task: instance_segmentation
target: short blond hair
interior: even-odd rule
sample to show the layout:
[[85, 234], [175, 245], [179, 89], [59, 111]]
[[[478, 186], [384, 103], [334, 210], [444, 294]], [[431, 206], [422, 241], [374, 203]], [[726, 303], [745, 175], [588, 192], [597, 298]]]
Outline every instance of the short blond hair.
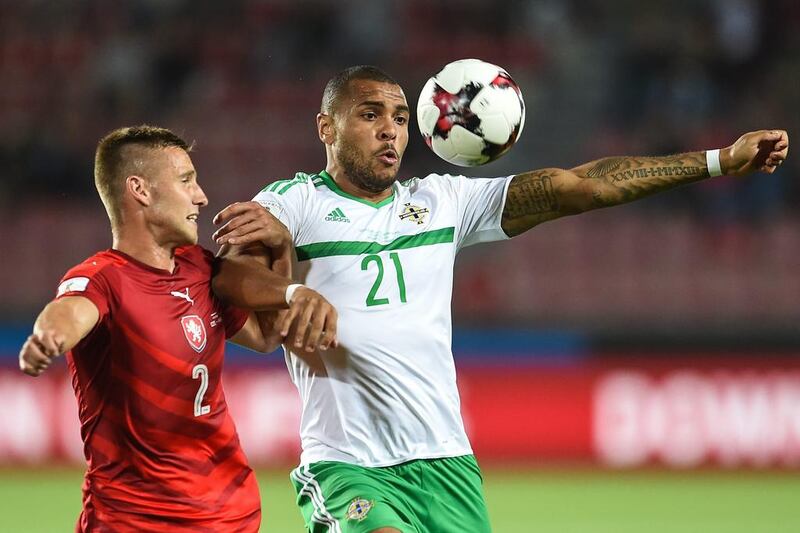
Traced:
[[188, 152], [193, 148], [186, 141], [168, 129], [149, 125], [119, 128], [107, 134], [99, 141], [95, 154], [94, 179], [97, 190], [113, 224], [118, 217], [118, 205], [124, 187], [125, 179], [130, 175], [140, 173], [148, 161], [148, 150], [176, 146]]

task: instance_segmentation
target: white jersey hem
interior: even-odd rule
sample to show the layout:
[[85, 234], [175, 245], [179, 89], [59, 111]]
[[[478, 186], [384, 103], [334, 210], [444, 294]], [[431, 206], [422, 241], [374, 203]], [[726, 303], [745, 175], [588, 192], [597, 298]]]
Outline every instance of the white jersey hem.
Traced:
[[301, 456], [301, 461], [298, 467], [301, 467], [324, 461], [332, 461], [345, 463], [368, 468], [379, 468], [395, 466], [417, 460], [438, 459], [464, 456], [475, 454], [471, 448], [466, 448], [459, 450], [455, 450], [433, 454], [424, 454], [391, 459], [393, 460], [371, 463], [356, 460], [351, 456], [344, 454], [333, 456], [326, 456], [322, 455], [306, 458]]

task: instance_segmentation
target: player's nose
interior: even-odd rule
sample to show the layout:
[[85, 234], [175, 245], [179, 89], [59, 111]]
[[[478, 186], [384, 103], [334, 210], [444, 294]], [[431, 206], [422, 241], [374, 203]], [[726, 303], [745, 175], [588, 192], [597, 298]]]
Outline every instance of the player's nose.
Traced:
[[194, 204], [199, 206], [204, 207], [208, 205], [208, 199], [205, 194], [201, 187], [198, 184], [196, 191], [195, 197], [193, 201]]
[[387, 119], [381, 120], [378, 135], [379, 139], [383, 141], [390, 140], [394, 140], [397, 136], [397, 126], [395, 122], [391, 118]]

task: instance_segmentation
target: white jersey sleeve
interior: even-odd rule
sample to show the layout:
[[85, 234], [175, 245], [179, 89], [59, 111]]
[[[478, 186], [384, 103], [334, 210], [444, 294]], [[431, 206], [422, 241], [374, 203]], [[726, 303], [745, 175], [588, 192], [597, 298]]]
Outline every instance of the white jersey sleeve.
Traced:
[[313, 188], [312, 177], [304, 173], [297, 173], [294, 179], [288, 180], [278, 180], [268, 185], [257, 194], [253, 199], [267, 209], [286, 226], [292, 236], [294, 242], [297, 242], [304, 225], [304, 207], [307, 202], [309, 192], [308, 187]]
[[502, 240], [509, 238], [501, 228], [502, 215], [508, 188], [513, 176], [494, 178], [470, 178], [462, 176], [452, 176], [446, 175], [441, 177], [452, 191], [460, 223], [456, 230], [456, 242], [459, 249], [464, 247], [483, 242]]

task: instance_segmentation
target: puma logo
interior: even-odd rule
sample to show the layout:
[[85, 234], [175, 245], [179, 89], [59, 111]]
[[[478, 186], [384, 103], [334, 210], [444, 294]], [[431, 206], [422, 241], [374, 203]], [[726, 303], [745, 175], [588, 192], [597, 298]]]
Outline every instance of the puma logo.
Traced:
[[194, 301], [189, 295], [189, 291], [188, 287], [183, 290], [186, 292], [172, 291], [170, 294], [173, 296], [184, 299], [190, 303], [192, 305], [194, 305]]

